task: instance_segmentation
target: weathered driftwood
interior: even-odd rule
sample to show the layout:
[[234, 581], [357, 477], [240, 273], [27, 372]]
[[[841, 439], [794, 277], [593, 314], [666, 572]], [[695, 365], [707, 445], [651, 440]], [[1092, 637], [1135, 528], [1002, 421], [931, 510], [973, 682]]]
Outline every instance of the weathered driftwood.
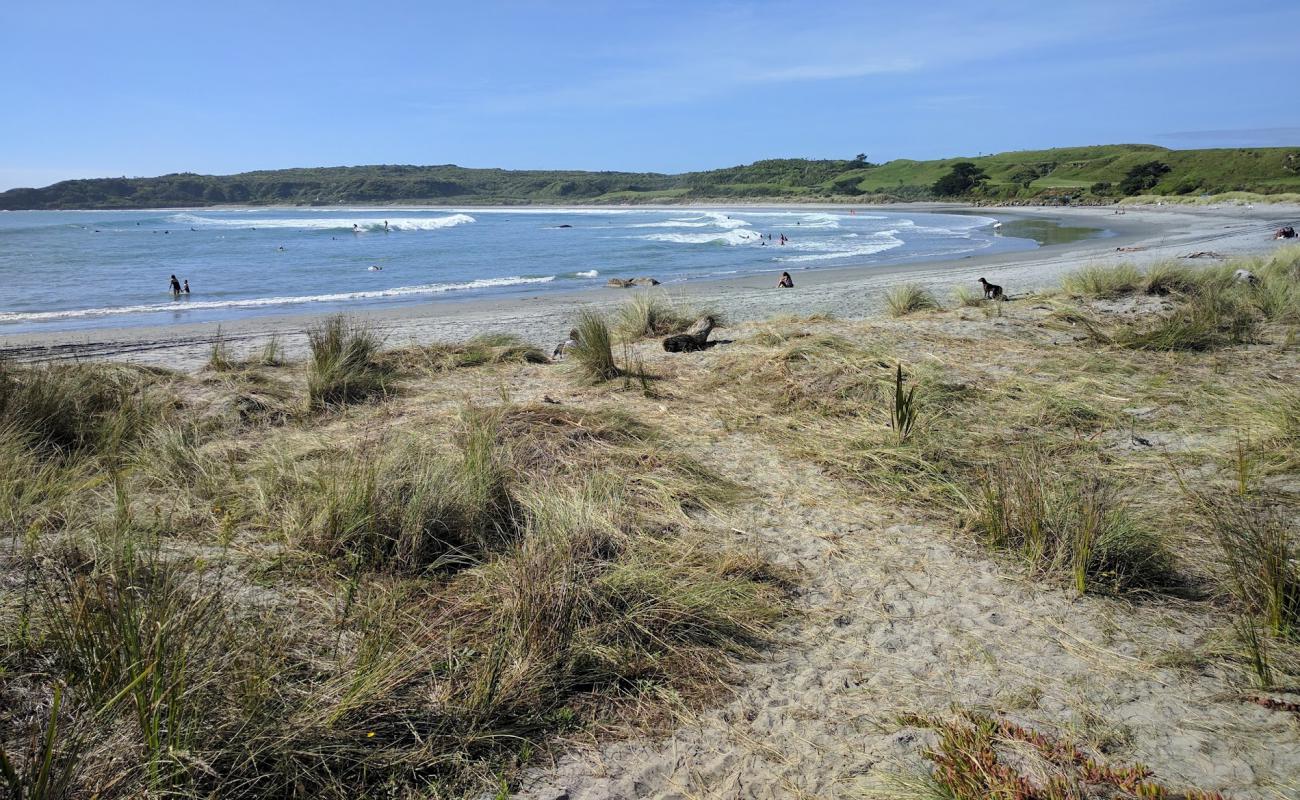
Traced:
[[654, 286], [661, 285], [659, 281], [652, 277], [640, 277], [628, 279], [614, 277], [607, 280], [607, 286], [614, 288], [630, 288], [636, 286]]
[[684, 333], [671, 336], [664, 339], [663, 346], [666, 352], [691, 352], [706, 349], [708, 345], [708, 338], [716, 323], [713, 317], [705, 316], [696, 320]]

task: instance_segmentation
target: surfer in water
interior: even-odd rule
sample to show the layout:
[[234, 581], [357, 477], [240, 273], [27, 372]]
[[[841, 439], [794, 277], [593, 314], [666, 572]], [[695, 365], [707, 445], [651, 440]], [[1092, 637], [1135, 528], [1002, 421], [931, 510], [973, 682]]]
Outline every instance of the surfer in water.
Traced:
[[181, 290], [181, 286], [176, 276], [173, 273], [170, 277], [170, 289], [173, 297], [179, 297]]
[[389, 224], [387, 220], [385, 220], [384, 223], [384, 230], [386, 233], [389, 232]]

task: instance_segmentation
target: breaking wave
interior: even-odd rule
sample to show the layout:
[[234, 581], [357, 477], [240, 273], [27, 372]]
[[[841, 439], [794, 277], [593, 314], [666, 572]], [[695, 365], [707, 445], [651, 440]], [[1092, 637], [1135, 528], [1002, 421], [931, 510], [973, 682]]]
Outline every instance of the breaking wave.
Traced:
[[645, 240], [689, 244], [700, 244], [719, 243], [729, 245], [739, 245], [760, 241], [760, 234], [754, 231], [741, 228], [736, 228], [730, 230], [702, 233], [675, 233], [653, 234], [636, 237]]
[[218, 301], [195, 301], [85, 309], [79, 309], [39, 312], [0, 312], [0, 323], [35, 322], [62, 319], [71, 319], [128, 314], [164, 313], [179, 311], [248, 308], [328, 302], [343, 302], [357, 300], [432, 294], [507, 286], [548, 283], [556, 278], [552, 276], [524, 277], [517, 276], [476, 280], [460, 283], [431, 284], [384, 289], [314, 295], [253, 298]]
[[385, 222], [393, 231], [417, 231], [442, 229], [476, 222], [475, 218], [466, 214], [458, 213], [440, 217], [393, 217], [386, 219], [343, 217], [235, 219], [221, 219], [183, 213], [170, 216], [169, 220], [179, 225], [224, 229], [254, 229], [259, 228], [332, 230], [351, 231], [355, 229], [370, 232], [384, 230]]

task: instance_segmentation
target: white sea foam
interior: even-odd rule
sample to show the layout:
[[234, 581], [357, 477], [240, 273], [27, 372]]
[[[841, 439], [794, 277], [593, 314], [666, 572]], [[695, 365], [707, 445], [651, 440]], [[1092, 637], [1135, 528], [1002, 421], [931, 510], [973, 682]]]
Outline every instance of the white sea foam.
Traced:
[[578, 277], [588, 277], [586, 278], [597, 277], [600, 273], [594, 269], [590, 270], [584, 271], [579, 271], [574, 274]]
[[759, 241], [760, 236], [757, 232], [741, 228], [736, 228], [724, 231], [701, 233], [675, 233], [653, 234], [636, 237], [645, 240], [689, 244], [697, 244], [720, 243], [728, 245], [739, 245]]
[[223, 219], [182, 213], [173, 215], [168, 219], [179, 225], [213, 228], [234, 229], [272, 228], [281, 229], [321, 229], [352, 230], [354, 225], [360, 230], [371, 231], [382, 231], [386, 221], [391, 231], [407, 231], [434, 230], [476, 222], [473, 216], [459, 213], [441, 217], [392, 217], [388, 219], [341, 217], [236, 219]]
[[680, 217], [662, 221], [646, 223], [636, 223], [625, 226], [631, 228], [692, 228], [713, 226], [725, 229], [733, 229], [751, 226], [749, 222], [743, 219], [733, 218], [723, 212], [704, 212], [699, 215], [688, 217]]
[[556, 276], [530, 277], [513, 276], [500, 278], [481, 279], [460, 283], [432, 284], [385, 289], [302, 296], [267, 297], [216, 301], [195, 301], [40, 312], [0, 312], [0, 324], [82, 318], [128, 314], [173, 313], [178, 311], [247, 308], [326, 302], [342, 302], [358, 300], [433, 294], [507, 286], [547, 283], [554, 280]]
[[848, 236], [833, 239], [791, 240], [784, 248], [798, 251], [814, 251], [805, 254], [777, 257], [778, 261], [786, 263], [797, 263], [867, 256], [897, 248], [905, 244], [904, 240], [899, 237], [897, 228], [884, 231], [876, 232], [864, 237], [859, 237], [852, 242], [844, 241]]

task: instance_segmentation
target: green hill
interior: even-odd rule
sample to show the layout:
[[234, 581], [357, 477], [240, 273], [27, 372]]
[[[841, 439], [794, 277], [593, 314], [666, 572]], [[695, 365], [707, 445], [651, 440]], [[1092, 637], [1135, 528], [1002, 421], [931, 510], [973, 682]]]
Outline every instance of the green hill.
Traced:
[[[150, 178], [108, 178], [65, 181], [40, 189], [15, 189], [0, 193], [0, 209], [136, 208], [242, 204], [329, 205], [347, 203], [529, 204], [675, 202], [712, 199], [849, 200], [862, 201], [944, 199], [1109, 202], [1128, 194], [1183, 196], [1239, 191], [1269, 194], [1300, 191], [1300, 147], [1176, 150], [1149, 145], [1107, 145], [1004, 153], [985, 156], [922, 161], [901, 159], [878, 165], [860, 160], [771, 159], [740, 166], [683, 174], [477, 169], [454, 166], [407, 166], [393, 165], [270, 170], [219, 176], [179, 173]], [[936, 188], [936, 183], [962, 162], [973, 163], [984, 179], [958, 190]], [[1150, 179], [1139, 186], [1140, 177], [1124, 183], [1135, 170]]]

